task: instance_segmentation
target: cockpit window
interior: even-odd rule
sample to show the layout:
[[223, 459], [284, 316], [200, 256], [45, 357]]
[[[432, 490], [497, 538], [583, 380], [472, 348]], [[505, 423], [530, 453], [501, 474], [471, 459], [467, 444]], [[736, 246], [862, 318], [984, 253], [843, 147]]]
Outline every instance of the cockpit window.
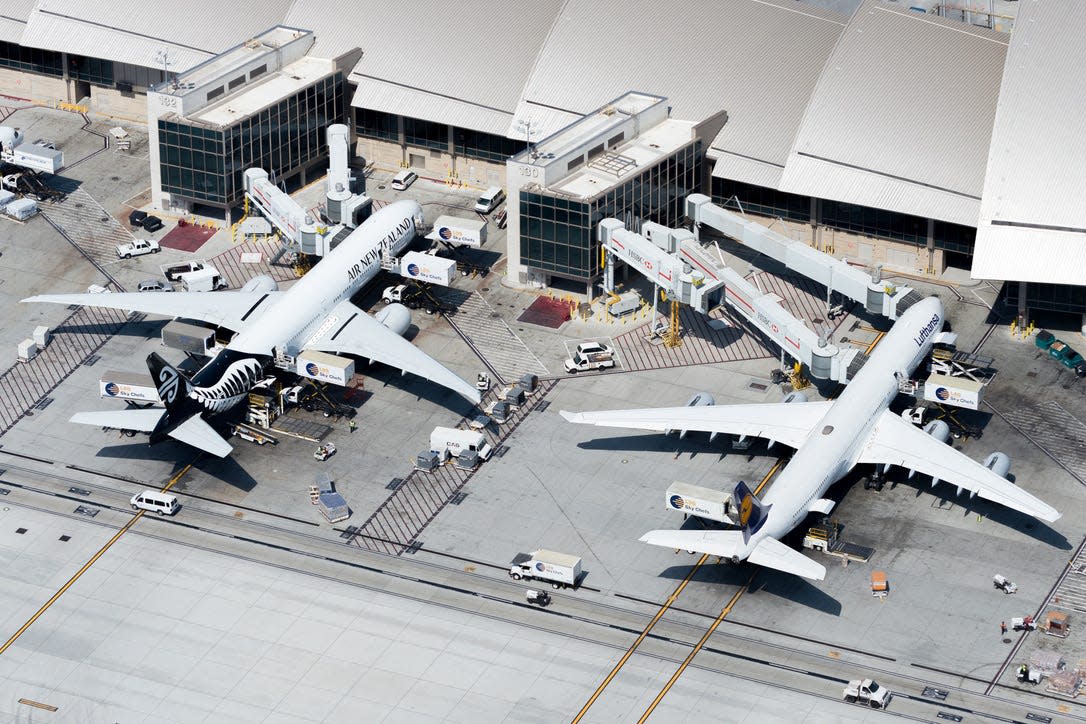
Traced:
[[834, 427], [831, 425], [827, 425], [823, 428], [822, 433], [823, 435], [827, 435], [831, 434], [834, 430]]

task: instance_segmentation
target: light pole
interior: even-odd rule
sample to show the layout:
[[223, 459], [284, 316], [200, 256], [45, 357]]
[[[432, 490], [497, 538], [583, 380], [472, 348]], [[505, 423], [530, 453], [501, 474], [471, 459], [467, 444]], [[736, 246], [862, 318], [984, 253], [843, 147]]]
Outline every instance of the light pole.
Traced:
[[168, 85], [169, 78], [168, 75], [168, 65], [172, 64], [172, 62], [169, 58], [169, 50], [161, 50], [156, 52], [155, 61], [161, 63], [163, 68], [163, 82]]
[[520, 132], [524, 132], [526, 137], [526, 147], [527, 155], [530, 161], [531, 144], [530, 142], [531, 124], [531, 119], [519, 119], [515, 125], [515, 129]]

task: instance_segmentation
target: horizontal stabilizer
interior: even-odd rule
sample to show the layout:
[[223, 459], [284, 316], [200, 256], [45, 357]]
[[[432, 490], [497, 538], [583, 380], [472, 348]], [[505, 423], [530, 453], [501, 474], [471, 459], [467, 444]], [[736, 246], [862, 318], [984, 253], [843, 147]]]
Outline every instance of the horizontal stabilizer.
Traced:
[[826, 571], [823, 566], [774, 538], [767, 537], [760, 540], [751, 553], [748, 559], [751, 563], [815, 580], [824, 580]]
[[165, 411], [162, 407], [150, 407], [152, 408], [103, 411], [90, 411], [76, 413], [70, 418], [70, 422], [118, 429], [131, 430], [149, 433], [154, 430]]
[[638, 540], [642, 542], [667, 548], [680, 549], [717, 556], [729, 559], [739, 556], [744, 546], [742, 531], [727, 531], [713, 530], [709, 531], [687, 530], [654, 530], [646, 533]]
[[833, 500], [822, 498], [812, 501], [808, 506], [808, 512], [819, 513], [825, 515], [830, 513], [836, 503]]
[[194, 415], [169, 431], [168, 436], [204, 451], [223, 458], [227, 457], [233, 449], [200, 415]]

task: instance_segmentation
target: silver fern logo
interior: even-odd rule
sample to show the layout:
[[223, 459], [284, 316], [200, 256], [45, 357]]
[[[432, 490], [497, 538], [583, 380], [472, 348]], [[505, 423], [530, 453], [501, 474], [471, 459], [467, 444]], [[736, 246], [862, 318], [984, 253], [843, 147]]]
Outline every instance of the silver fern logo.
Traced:
[[177, 395], [179, 384], [178, 376], [176, 371], [169, 367], [163, 367], [159, 373], [159, 380], [158, 391], [160, 396], [164, 403], [168, 405], [174, 402]]
[[263, 369], [262, 364], [256, 359], [248, 358], [233, 362], [227, 369], [223, 375], [213, 386], [194, 388], [193, 393], [205, 408], [213, 412], [220, 412], [233, 406], [245, 398], [249, 391], [260, 377]]

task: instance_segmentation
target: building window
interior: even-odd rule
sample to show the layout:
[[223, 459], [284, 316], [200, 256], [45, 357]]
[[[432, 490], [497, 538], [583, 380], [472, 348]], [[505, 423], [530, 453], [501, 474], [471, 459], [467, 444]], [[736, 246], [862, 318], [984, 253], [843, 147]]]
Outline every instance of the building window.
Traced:
[[404, 122], [405, 144], [410, 145], [448, 151], [448, 125], [404, 116]]
[[76, 55], [69, 55], [69, 74], [71, 78], [99, 85], [113, 86], [114, 82], [114, 69], [112, 61]]
[[357, 108], [355, 112], [356, 130], [358, 136], [395, 142], [399, 143], [398, 115], [362, 108]]
[[520, 192], [520, 243], [522, 263], [529, 267], [577, 280], [591, 280], [601, 273], [600, 246], [595, 235], [599, 222], [606, 218], [619, 218], [631, 229], [639, 231], [642, 221], [652, 221], [674, 228], [684, 222], [684, 198], [697, 190], [703, 161], [699, 141], [678, 150], [619, 186], [591, 200], [573, 200], [550, 195], [546, 192]]
[[454, 149], [457, 156], [504, 163], [507, 159], [524, 149], [526, 142], [507, 138], [503, 136], [462, 128], [454, 128]]
[[973, 255], [977, 229], [971, 227], [959, 225], [947, 222], [934, 221], [934, 244], [936, 248], [956, 253], [964, 254], [969, 256]]
[[61, 53], [25, 47], [10, 42], [0, 42], [0, 67], [12, 68], [20, 71], [37, 73], [57, 77], [63, 76]]
[[712, 194], [713, 202], [719, 205], [724, 205], [733, 198], [737, 198], [744, 212], [754, 214], [773, 217], [780, 217], [786, 220], [804, 223], [811, 223], [811, 197], [782, 192], [772, 189], [721, 178], [713, 177], [712, 182]]
[[[1086, 287], [1080, 286], [1034, 283], [1027, 283], [1026, 288], [1026, 306], [1032, 310], [1040, 310], [1081, 314], [1086, 312]], [[1012, 310], [1018, 306], [1019, 298], [1019, 283], [1013, 281], [1004, 283], [1004, 291], [1006, 295], [1006, 303]]]
[[194, 201], [220, 206], [233, 206], [240, 202], [244, 192], [242, 174], [248, 168], [263, 168], [274, 179], [290, 175], [320, 159], [325, 152], [323, 133], [328, 124], [342, 122], [344, 115], [344, 76], [339, 73], [321, 80], [268, 108], [225, 128], [210, 128], [186, 123], [182, 120], [159, 120], [160, 174], [164, 191]]
[[918, 244], [927, 244], [927, 220], [923, 218], [895, 212], [828, 200], [822, 200], [822, 224], [833, 228], [866, 236]]

